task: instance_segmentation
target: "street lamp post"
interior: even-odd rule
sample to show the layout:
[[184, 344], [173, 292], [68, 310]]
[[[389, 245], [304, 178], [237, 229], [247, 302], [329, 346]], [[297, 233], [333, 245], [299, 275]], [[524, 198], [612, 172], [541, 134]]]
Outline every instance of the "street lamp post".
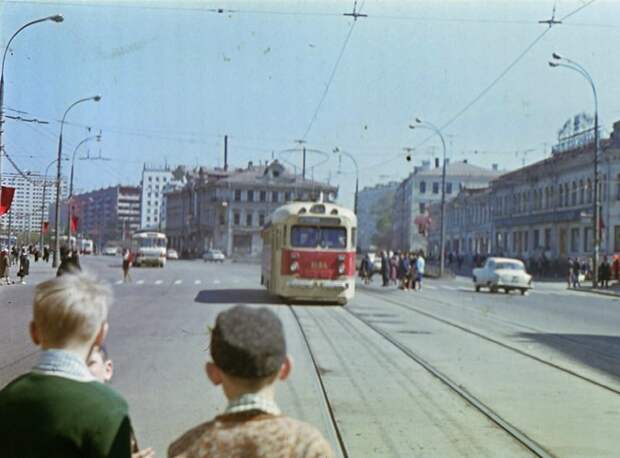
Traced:
[[415, 121], [418, 125], [409, 125], [410, 130], [418, 127], [425, 128], [433, 131], [437, 135], [438, 135], [441, 141], [443, 150], [443, 159], [442, 175], [441, 194], [440, 239], [440, 267], [439, 274], [441, 278], [444, 274], [445, 258], [445, 195], [446, 165], [446, 143], [441, 130], [432, 123], [416, 118]]
[[598, 114], [598, 98], [596, 88], [593, 79], [583, 66], [568, 58], [563, 57], [556, 53], [552, 53], [553, 60], [549, 62], [549, 66], [554, 67], [563, 67], [575, 71], [584, 77], [590, 85], [593, 93], [595, 114], [594, 112], [594, 150], [593, 171], [594, 175], [593, 198], [593, 222], [592, 226], [593, 234], [592, 238], [593, 242], [593, 273], [592, 284], [595, 289], [598, 284], [598, 265], [600, 246], [600, 218], [599, 195], [599, 176], [598, 172], [599, 152], [599, 137]]
[[56, 158], [47, 165], [43, 179], [42, 205], [41, 206], [41, 220], [40, 237], [39, 244], [41, 253], [43, 250], [43, 238], [44, 216], [44, 211], [46, 203], [47, 175], [48, 177], [49, 168], [58, 160]]
[[61, 123], [59, 138], [57, 160], [57, 175], [56, 190], [55, 213], [55, 243], [52, 267], [58, 267], [58, 257], [60, 246], [60, 240], [59, 236], [60, 228], [59, 214], [60, 210], [61, 176], [62, 139], [64, 124], [67, 114], [74, 106], [87, 101], [93, 101], [97, 102], [101, 100], [101, 96], [98, 95], [90, 97], [77, 100], [67, 108], [62, 118]]
[[67, 226], [68, 238], [69, 244], [71, 239], [71, 222], [72, 210], [71, 201], [73, 194], [74, 165], [75, 163], [76, 154], [80, 146], [90, 140], [94, 140], [100, 141], [101, 136], [99, 133], [98, 135], [90, 136], [84, 139], [76, 145], [73, 152], [72, 157], [70, 177], [69, 192], [67, 203]]
[[354, 164], [356, 172], [355, 192], [354, 197], [354, 212], [357, 217], [358, 211], [358, 202], [359, 180], [359, 169], [358, 164], [356, 160], [353, 155], [347, 152], [342, 150], [338, 147], [334, 147], [333, 153], [338, 154], [342, 154], [346, 156], [351, 159]]
[[[2, 181], [2, 169], [3, 147], [2, 141], [3, 127], [4, 119], [3, 121], [4, 103], [4, 73], [6, 57], [11, 43], [16, 36], [23, 30], [38, 23], [44, 22], [49, 20], [58, 23], [62, 22], [64, 19], [60, 13], [56, 15], [50, 16], [31, 21], [22, 26], [11, 36], [6, 45], [3, 54], [2, 63], [0, 73], [0, 185]], [[1, 185], [0, 187], [0, 199], [1, 197]]]

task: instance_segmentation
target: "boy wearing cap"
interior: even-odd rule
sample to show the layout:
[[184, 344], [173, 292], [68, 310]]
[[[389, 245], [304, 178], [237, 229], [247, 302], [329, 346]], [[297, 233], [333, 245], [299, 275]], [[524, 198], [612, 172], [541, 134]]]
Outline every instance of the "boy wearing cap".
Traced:
[[43, 349], [32, 371], [17, 378], [0, 391], [0, 455], [4, 458], [75, 458], [79, 457], [104, 458], [131, 458], [130, 443], [131, 428], [126, 401], [107, 386], [97, 381], [89, 371], [86, 362], [94, 347], [103, 344], [108, 330], [107, 320], [109, 289], [82, 273], [55, 278], [37, 285], [33, 305], [33, 319], [30, 325], [30, 334], [34, 343]]
[[291, 372], [291, 361], [287, 354], [282, 323], [274, 313], [266, 308], [257, 309], [239, 305], [219, 314], [212, 332], [210, 350], [213, 361], [206, 364], [207, 376], [215, 386], [221, 385], [228, 400], [228, 406], [223, 414], [190, 430], [170, 445], [167, 455], [172, 458], [207, 458], [234, 457], [255, 458], [280, 457], [305, 458], [332, 457], [333, 453], [328, 443], [316, 429], [310, 425], [282, 415], [275, 402], [274, 387], [276, 380], [285, 380]]

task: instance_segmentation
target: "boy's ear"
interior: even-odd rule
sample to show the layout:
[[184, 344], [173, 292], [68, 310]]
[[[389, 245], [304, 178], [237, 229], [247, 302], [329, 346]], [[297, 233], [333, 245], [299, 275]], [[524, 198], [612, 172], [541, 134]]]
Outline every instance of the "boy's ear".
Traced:
[[106, 382], [110, 382], [113, 376], [113, 363], [111, 359], [108, 359], [108, 360], [104, 362], [105, 372]]
[[29, 325], [29, 330], [30, 336], [33, 342], [37, 346], [41, 344], [40, 339], [36, 325], [34, 321], [31, 321]]
[[291, 356], [287, 355], [284, 360], [281, 367], [278, 375], [278, 379], [282, 381], [286, 380], [288, 378], [293, 367], [293, 361]]
[[220, 368], [212, 362], [207, 362], [205, 367], [206, 373], [209, 379], [213, 384], [217, 386], [222, 384], [223, 380], [222, 376], [222, 372]]
[[104, 343], [107, 336], [109, 327], [107, 321], [104, 321], [101, 326], [99, 331], [95, 339], [94, 344], [95, 345], [99, 347]]

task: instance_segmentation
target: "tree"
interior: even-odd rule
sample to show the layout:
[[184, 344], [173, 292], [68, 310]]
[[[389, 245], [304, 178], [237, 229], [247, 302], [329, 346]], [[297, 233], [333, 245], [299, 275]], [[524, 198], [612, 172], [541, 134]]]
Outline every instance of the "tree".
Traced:
[[371, 238], [372, 243], [380, 249], [388, 249], [392, 246], [393, 232], [392, 228], [393, 224], [392, 206], [394, 197], [394, 193], [385, 193], [375, 204], [371, 209], [371, 213], [376, 221], [375, 231]]

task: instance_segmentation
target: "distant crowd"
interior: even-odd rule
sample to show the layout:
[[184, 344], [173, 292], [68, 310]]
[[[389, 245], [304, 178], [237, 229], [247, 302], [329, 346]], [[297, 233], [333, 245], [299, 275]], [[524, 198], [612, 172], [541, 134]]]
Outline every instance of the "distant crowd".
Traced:
[[369, 284], [374, 273], [380, 273], [382, 280], [382, 286], [387, 287], [391, 285], [396, 286], [403, 290], [409, 290], [413, 291], [421, 289], [424, 275], [426, 270], [426, 261], [423, 250], [418, 251], [402, 252], [398, 251], [394, 252], [381, 251], [379, 255], [380, 265], [378, 270], [373, 261], [368, 253], [363, 257], [360, 265], [359, 274], [365, 284]]

